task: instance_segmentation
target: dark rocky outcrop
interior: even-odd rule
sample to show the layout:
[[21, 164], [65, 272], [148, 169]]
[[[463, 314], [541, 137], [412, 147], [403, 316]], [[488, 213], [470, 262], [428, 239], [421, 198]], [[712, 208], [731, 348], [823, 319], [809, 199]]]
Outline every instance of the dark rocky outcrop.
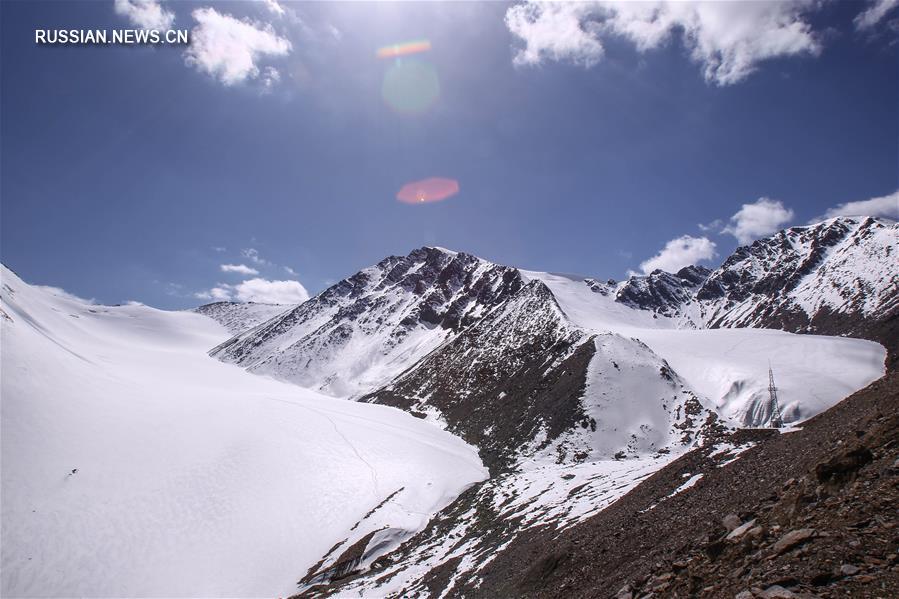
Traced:
[[624, 284], [619, 287], [616, 296], [616, 301], [637, 309], [649, 310], [665, 316], [675, 316], [685, 304], [689, 304], [695, 292], [711, 274], [710, 270], [701, 266], [686, 266], [674, 274], [658, 270], [644, 276], [632, 276]]
[[478, 447], [485, 463], [494, 473], [510, 465], [522, 446], [534, 439], [541, 428], [546, 432], [544, 446], [585, 419], [580, 402], [584, 390], [586, 370], [595, 349], [583, 332], [569, 325], [548, 288], [535, 279], [510, 297], [508, 301], [422, 360], [387, 386], [360, 400], [391, 405], [420, 415], [433, 407], [445, 421], [448, 429]]

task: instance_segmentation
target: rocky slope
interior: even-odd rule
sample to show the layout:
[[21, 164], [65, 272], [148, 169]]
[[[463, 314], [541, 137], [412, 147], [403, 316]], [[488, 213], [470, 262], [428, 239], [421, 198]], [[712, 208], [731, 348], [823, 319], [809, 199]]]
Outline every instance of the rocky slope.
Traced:
[[[595, 462], [555, 471], [553, 478], [509, 474], [496, 476], [464, 493], [455, 503], [435, 517], [423, 532], [373, 564], [369, 572], [349, 570], [328, 585], [303, 586], [302, 597], [360, 594], [384, 596], [503, 597], [698, 597], [781, 598], [892, 597], [899, 593], [899, 522], [895, 509], [899, 493], [899, 374], [893, 372], [786, 435], [770, 429], [707, 429], [703, 445], [674, 459], [664, 455], [616, 462], [618, 468], [599, 470]], [[551, 489], [557, 491], [557, 502], [546, 501]]]
[[883, 323], [893, 321], [899, 314], [899, 275], [895, 266], [899, 260], [899, 224], [888, 219], [868, 217], [838, 217], [812, 225], [792, 227], [739, 248], [718, 268], [712, 271], [699, 266], [689, 266], [673, 274], [658, 270], [646, 275], [635, 275], [622, 282], [585, 279], [584, 283], [595, 292], [634, 309], [673, 319], [672, 326], [699, 328], [729, 328], [742, 327], [771, 328], [804, 333], [849, 335], [870, 338], [872, 329], [883, 331]]
[[639, 341], [612, 334], [591, 335], [570, 323], [546, 285], [534, 279], [472, 326], [424, 358], [385, 387], [361, 400], [395, 406], [436, 420], [480, 449], [483, 460], [495, 472], [503, 471], [525, 459], [545, 453], [558, 464], [627, 455], [640, 455], [692, 442], [710, 413], [667, 363]]
[[[422, 248], [367, 268], [301, 305], [231, 339], [211, 352], [222, 360], [335, 395], [398, 407], [463, 437], [477, 448], [492, 478], [473, 487], [413, 537], [399, 528], [374, 529], [366, 515], [299, 583], [304, 595], [359, 593], [381, 595], [434, 594], [476, 595], [486, 588], [489, 596], [532, 592], [528, 585], [554, 569], [555, 557], [537, 560], [536, 575], [527, 552], [609, 513], [633, 494], [653, 500], [639, 509], [662, 514], [750, 445], [766, 438], [762, 432], [728, 437], [729, 426], [763, 426], [771, 414], [767, 391], [768, 358], [776, 364], [785, 420], [792, 423], [811, 417], [880, 376], [884, 353], [875, 345], [860, 341], [752, 330], [763, 326], [801, 332], [822, 331], [887, 340], [896, 313], [895, 224], [882, 220], [840, 218], [809, 227], [796, 227], [738, 250], [716, 271], [691, 266], [673, 274], [660, 271], [618, 282], [518, 270], [440, 248]], [[662, 489], [641, 481], [659, 478], [672, 488]], [[696, 464], [672, 474], [670, 464]], [[513, 587], [509, 572], [524, 576]], [[516, 572], [521, 558], [529, 570]]]
[[[896, 535], [899, 492], [899, 378], [895, 372], [806, 423], [800, 431], [786, 435], [738, 433], [720, 438], [718, 445], [691, 452], [656, 473], [621, 500], [588, 521], [556, 535], [548, 529], [524, 533], [476, 575], [455, 586], [452, 596], [587, 597], [737, 597], [744, 599], [771, 597], [893, 597], [899, 595], [899, 539]], [[724, 443], [743, 450], [736, 459], [722, 459]], [[672, 495], [686, 477], [701, 476], [693, 486]]]

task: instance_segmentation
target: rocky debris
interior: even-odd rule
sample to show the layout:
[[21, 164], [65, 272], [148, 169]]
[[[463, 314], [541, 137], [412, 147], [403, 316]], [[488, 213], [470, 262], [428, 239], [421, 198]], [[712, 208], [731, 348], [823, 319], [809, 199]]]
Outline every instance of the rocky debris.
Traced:
[[745, 533], [749, 532], [751, 537], [756, 537], [762, 534], [763, 530], [759, 527], [755, 527], [756, 519], [752, 519], [747, 522], [740, 525], [734, 529], [727, 535], [726, 540], [737, 542]]
[[814, 529], [801, 529], [791, 531], [785, 534], [776, 541], [770, 549], [775, 555], [779, 555], [803, 543], [812, 538], [815, 534]]
[[[827, 598], [847, 597], [883, 598], [899, 596], [899, 513], [899, 471], [894, 466], [899, 455], [899, 374], [892, 373], [806, 423], [798, 432], [756, 438], [757, 446], [742, 453], [739, 459], [721, 468], [698, 449], [664, 467], [616, 503], [584, 523], [557, 534], [529, 530], [478, 572], [477, 581], [458, 582], [451, 596], [584, 597], [621, 597], [739, 597], [743, 599], [769, 597]], [[836, 489], [818, 479], [819, 466], [841, 464], [862, 445], [871, 453], [871, 461], [855, 469], [854, 479]], [[704, 473], [703, 483], [658, 503], [658, 499], [681, 484], [683, 472]], [[541, 577], [524, 577], [521, 573], [548, 553], [557, 556], [556, 566]]]
[[741, 526], [742, 522], [738, 515], [734, 514], [729, 514], [723, 518], [722, 523], [729, 533]]
[[815, 471], [818, 481], [832, 490], [853, 482], [859, 469], [873, 461], [873, 454], [865, 447], [861, 446], [833, 458], [827, 462], [817, 466]]
[[791, 591], [779, 585], [772, 585], [757, 595], [761, 599], [792, 599], [797, 597], [797, 595]]
[[850, 564], [842, 564], [839, 571], [842, 576], [854, 576], [860, 572], [860, 568], [854, 565]]
[[615, 599], [633, 599], [633, 594], [631, 586], [629, 584], [625, 584], [618, 592], [615, 596]]
[[[422, 587], [437, 596], [453, 581], [449, 597], [611, 597], [617, 598], [682, 597], [760, 599], [764, 597], [786, 597], [832, 599], [840, 597], [885, 598], [899, 596], [899, 515], [894, 508], [899, 502], [899, 374], [892, 373], [804, 424], [803, 429], [783, 435], [770, 430], [718, 431], [718, 435], [655, 473], [618, 501], [586, 521], [561, 531], [550, 526], [516, 529], [514, 520], [498, 520], [489, 508], [498, 498], [483, 497], [476, 488], [466, 492], [447, 512], [480, 514], [453, 545], [477, 538], [479, 556], [491, 555], [476, 571], [462, 570], [457, 556], [423, 576]], [[856, 469], [853, 481], [834, 489], [818, 480], [818, 466], [837, 464], [861, 446], [870, 451], [872, 460]], [[453, 535], [453, 513], [435, 521], [429, 543]], [[734, 461], [714, 449], [721, 443], [740, 447], [750, 442], [756, 444]], [[659, 503], [683, 482], [683, 473], [703, 473], [702, 482]], [[386, 576], [398, 559], [386, 556], [384, 569], [369, 576]], [[340, 595], [340, 584], [328, 588], [326, 593]]]

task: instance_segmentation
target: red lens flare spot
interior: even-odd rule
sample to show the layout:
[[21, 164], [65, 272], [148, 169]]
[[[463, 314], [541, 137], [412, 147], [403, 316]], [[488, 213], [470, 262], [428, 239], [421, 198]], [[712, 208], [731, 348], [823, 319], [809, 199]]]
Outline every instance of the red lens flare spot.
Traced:
[[459, 185], [457, 181], [452, 179], [435, 177], [408, 183], [404, 185], [396, 195], [398, 201], [409, 204], [416, 204], [438, 202], [446, 199], [458, 193], [459, 191]]

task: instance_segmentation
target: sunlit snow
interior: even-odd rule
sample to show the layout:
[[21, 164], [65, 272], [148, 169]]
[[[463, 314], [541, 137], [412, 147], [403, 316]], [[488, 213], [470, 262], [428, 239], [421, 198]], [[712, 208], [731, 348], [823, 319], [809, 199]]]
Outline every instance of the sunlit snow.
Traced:
[[404, 489], [367, 519], [362, 528], [396, 527], [415, 531], [467, 486], [487, 477], [474, 448], [432, 425], [392, 408], [339, 400], [253, 374], [209, 357], [206, 352], [229, 335], [219, 324], [199, 314], [165, 312], [139, 305], [103, 307], [27, 285], [4, 268], [2, 275], [2, 595], [7, 596], [271, 596], [294, 594], [297, 580], [364, 515], [398, 489]]

